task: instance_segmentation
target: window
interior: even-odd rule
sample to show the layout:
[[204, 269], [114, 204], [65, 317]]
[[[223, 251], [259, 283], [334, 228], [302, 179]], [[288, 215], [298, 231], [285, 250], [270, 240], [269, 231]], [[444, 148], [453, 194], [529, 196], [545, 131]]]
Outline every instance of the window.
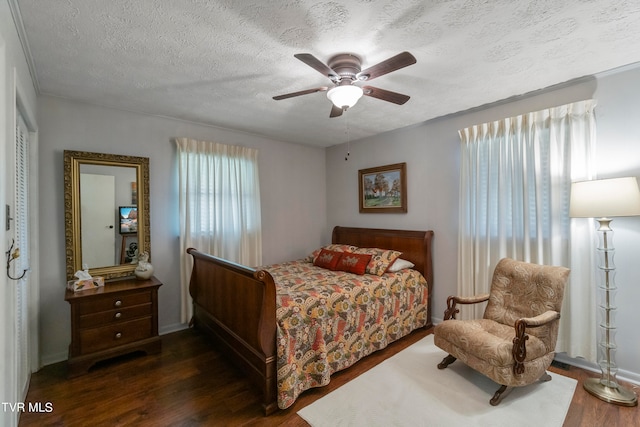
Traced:
[[182, 303], [182, 322], [188, 321], [191, 316], [191, 300], [188, 291], [188, 286], [192, 263], [191, 257], [186, 254], [186, 248], [193, 247], [204, 252], [247, 266], [259, 266], [262, 260], [260, 196], [258, 165], [258, 151], [254, 149], [183, 138], [176, 139], [178, 154], [180, 231]]
[[[591, 178], [595, 140], [595, 101], [588, 100], [470, 127], [459, 131], [462, 144], [458, 260], [458, 294], [463, 295], [475, 295], [489, 292], [493, 270], [500, 259], [506, 257], [540, 264], [563, 265], [573, 269], [565, 293], [557, 351], [566, 351], [573, 356], [583, 356], [593, 361], [593, 335], [587, 330], [594, 325], [589, 316], [591, 311], [582, 309], [592, 301], [594, 292], [592, 287], [583, 285], [590, 282], [593, 269], [586, 266], [593, 255], [593, 231], [585, 231], [586, 224], [579, 224], [569, 218], [570, 181]], [[461, 309], [461, 318], [482, 318], [484, 305]]]

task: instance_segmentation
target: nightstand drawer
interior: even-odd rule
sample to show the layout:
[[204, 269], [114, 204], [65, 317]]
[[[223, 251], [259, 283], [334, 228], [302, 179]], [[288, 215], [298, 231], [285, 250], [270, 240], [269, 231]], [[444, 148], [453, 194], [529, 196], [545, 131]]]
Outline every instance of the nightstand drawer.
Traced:
[[148, 338], [152, 336], [152, 317], [147, 317], [139, 319], [96, 328], [85, 329], [80, 331], [80, 342], [81, 354], [89, 354], [98, 351], [108, 349], [125, 344]]
[[114, 295], [109, 295], [91, 298], [78, 304], [79, 315], [91, 314], [97, 312], [125, 308], [133, 306], [152, 302], [152, 296], [151, 291], [142, 291], [144, 292], [139, 292]]
[[143, 304], [124, 308], [98, 312], [89, 314], [81, 315], [79, 327], [83, 329], [91, 327], [106, 326], [110, 324], [132, 320], [138, 318], [152, 315], [152, 311], [153, 305], [150, 303]]

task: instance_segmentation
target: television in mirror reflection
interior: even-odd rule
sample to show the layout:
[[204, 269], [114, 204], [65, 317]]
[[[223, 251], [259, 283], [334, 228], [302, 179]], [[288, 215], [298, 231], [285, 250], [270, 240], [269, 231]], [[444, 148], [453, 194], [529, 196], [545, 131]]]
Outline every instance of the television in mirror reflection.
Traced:
[[119, 206], [119, 233], [124, 235], [125, 234], [136, 234], [138, 231], [137, 210], [137, 206]]

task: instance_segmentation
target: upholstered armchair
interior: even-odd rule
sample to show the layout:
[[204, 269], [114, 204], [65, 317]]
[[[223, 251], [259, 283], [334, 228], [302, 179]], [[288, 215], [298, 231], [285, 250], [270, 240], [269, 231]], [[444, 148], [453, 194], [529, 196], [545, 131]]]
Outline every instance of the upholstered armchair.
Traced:
[[[537, 265], [505, 258], [500, 261], [494, 271], [490, 293], [473, 297], [449, 296], [443, 322], [434, 328], [434, 343], [449, 354], [437, 367], [442, 370], [457, 359], [501, 385], [489, 402], [494, 406], [499, 404], [508, 388], [528, 385], [539, 380], [548, 382], [551, 378], [546, 371], [553, 361], [564, 289], [570, 270], [563, 267]], [[456, 304], [474, 304], [488, 301], [483, 318], [475, 320], [456, 320], [455, 316], [459, 311]]]

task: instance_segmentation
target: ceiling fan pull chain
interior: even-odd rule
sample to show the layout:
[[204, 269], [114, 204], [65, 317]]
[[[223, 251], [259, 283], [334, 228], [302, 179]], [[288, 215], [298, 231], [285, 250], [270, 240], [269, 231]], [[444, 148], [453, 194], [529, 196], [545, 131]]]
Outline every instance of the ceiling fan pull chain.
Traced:
[[349, 126], [348, 115], [345, 119], [346, 125], [347, 145], [347, 153], [345, 157], [345, 161], [348, 161], [348, 157], [350, 156], [350, 139]]

